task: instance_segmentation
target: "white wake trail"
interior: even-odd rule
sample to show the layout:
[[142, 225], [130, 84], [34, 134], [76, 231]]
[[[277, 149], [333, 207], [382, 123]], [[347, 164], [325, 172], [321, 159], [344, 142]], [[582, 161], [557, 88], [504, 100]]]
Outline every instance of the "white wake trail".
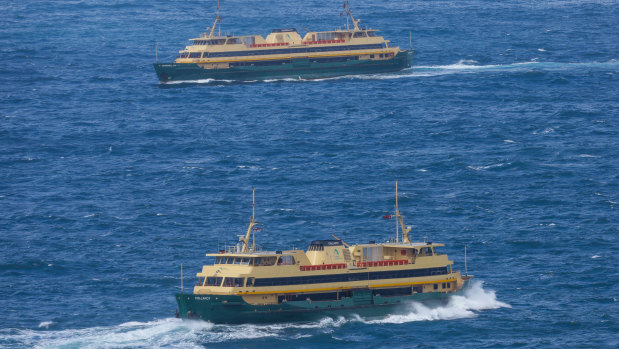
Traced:
[[297, 339], [336, 331], [343, 326], [350, 323], [379, 324], [389, 323], [396, 324], [417, 321], [425, 321], [448, 320], [474, 317], [484, 310], [502, 308], [512, 306], [498, 300], [494, 291], [483, 289], [483, 283], [475, 280], [461, 296], [451, 296], [446, 304], [438, 305], [431, 305], [415, 302], [409, 304], [405, 314], [387, 316], [380, 319], [364, 319], [356, 315], [334, 318], [326, 317], [318, 321], [308, 322], [294, 322], [263, 324], [220, 325], [202, 321], [184, 320], [169, 318], [145, 322], [128, 322], [112, 326], [100, 326], [81, 329], [51, 330], [43, 330], [57, 325], [51, 322], [41, 322], [38, 329], [19, 330], [15, 329], [0, 331], [0, 343], [8, 347], [65, 348], [202, 348], [205, 343], [221, 343], [270, 337]]

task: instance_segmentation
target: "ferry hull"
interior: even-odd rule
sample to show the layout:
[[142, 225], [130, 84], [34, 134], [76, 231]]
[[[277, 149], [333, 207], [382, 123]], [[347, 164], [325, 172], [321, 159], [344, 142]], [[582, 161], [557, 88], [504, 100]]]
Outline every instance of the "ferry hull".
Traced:
[[185, 319], [192, 319], [208, 321], [215, 323], [261, 323], [316, 320], [328, 316], [333, 317], [354, 314], [368, 318], [409, 312], [408, 304], [414, 301], [424, 302], [443, 301], [454, 295], [460, 295], [467, 284], [463, 288], [457, 291], [448, 293], [440, 292], [419, 293], [410, 295], [386, 297], [374, 294], [370, 291], [358, 291], [362, 294], [357, 294], [337, 300], [325, 301], [296, 301], [265, 305], [254, 305], [246, 303], [240, 295], [211, 295], [177, 294], [175, 296], [178, 306], [178, 316]]
[[342, 62], [332, 62], [328, 63], [316, 62], [311, 62], [306, 59], [295, 59], [287, 63], [276, 65], [237, 66], [223, 69], [205, 69], [194, 63], [155, 63], [154, 67], [160, 82], [165, 83], [183, 81], [191, 81], [208, 79], [241, 81], [291, 78], [311, 79], [361, 74], [368, 74], [398, 71], [410, 67], [413, 57], [413, 51], [402, 51], [390, 60], [353, 60]]

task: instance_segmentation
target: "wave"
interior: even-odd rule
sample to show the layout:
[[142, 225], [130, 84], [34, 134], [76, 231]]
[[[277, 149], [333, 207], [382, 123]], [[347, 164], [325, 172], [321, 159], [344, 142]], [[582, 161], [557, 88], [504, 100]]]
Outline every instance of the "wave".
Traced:
[[409, 313], [398, 315], [390, 315], [383, 319], [373, 320], [365, 320], [358, 318], [359, 321], [370, 324], [381, 323], [379, 324], [389, 323], [396, 324], [409, 322], [424, 321], [449, 320], [474, 317], [477, 316], [479, 311], [503, 308], [512, 308], [509, 304], [497, 300], [495, 290], [483, 290], [483, 283], [479, 281], [474, 281], [469, 288], [465, 290], [462, 296], [452, 296], [446, 305], [430, 306], [416, 302], [411, 303]]
[[418, 321], [452, 320], [477, 316], [480, 311], [512, 306], [497, 300], [494, 290], [483, 290], [483, 282], [476, 281], [460, 296], [452, 296], [446, 304], [432, 306], [416, 302], [410, 303], [404, 314], [392, 315], [376, 319], [366, 319], [354, 314], [347, 317], [330, 318], [326, 317], [318, 321], [291, 323], [224, 325], [213, 324], [208, 322], [168, 318], [144, 322], [128, 322], [113, 326], [103, 326], [81, 329], [49, 330], [50, 327], [58, 327], [57, 322], [43, 321], [36, 330], [24, 330], [16, 329], [0, 330], [0, 344], [4, 347], [67, 348], [120, 348], [124, 347], [141, 348], [202, 348], [205, 343], [222, 343], [241, 340], [250, 340], [270, 337], [293, 340], [334, 332], [343, 326], [350, 323], [373, 324], [391, 323], [396, 324]]
[[428, 77], [452, 74], [465, 74], [489, 72], [525, 72], [533, 70], [551, 71], [579, 69], [610, 69], [615, 70], [619, 68], [619, 61], [615, 60], [611, 60], [607, 62], [577, 62], [573, 63], [529, 61], [506, 64], [480, 65], [476, 60], [460, 60], [454, 64], [442, 65], [416, 66], [394, 73], [367, 75], [361, 75], [347, 76], [347, 78], [370, 79], [395, 79], [417, 77]]
[[534, 59], [528, 62], [519, 62], [507, 64], [481, 65], [476, 60], [460, 60], [456, 63], [445, 65], [416, 66], [392, 73], [362, 74], [320, 78], [277, 78], [262, 80], [253, 80], [241, 81], [218, 79], [205, 79], [167, 82], [161, 86], [196, 84], [219, 84], [254, 83], [260, 82], [267, 83], [292, 82], [318, 82], [344, 79], [353, 80], [357, 79], [368, 80], [375, 80], [396, 79], [416, 77], [428, 77], [451, 74], [466, 74], [484, 72], [502, 72], [513, 71], [515, 72], [537, 70], [549, 71], [579, 69], [610, 69], [615, 70], [619, 68], [619, 60], [612, 59], [606, 62], [577, 62], [573, 63], [553, 62], [541, 62]]

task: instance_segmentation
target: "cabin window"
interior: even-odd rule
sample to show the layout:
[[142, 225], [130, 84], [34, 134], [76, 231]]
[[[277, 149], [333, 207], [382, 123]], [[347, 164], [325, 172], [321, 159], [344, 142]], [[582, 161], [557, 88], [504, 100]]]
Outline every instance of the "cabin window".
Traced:
[[421, 248], [419, 253], [421, 257], [422, 256], [432, 256], [432, 249], [431, 247], [427, 247], [425, 248]]
[[189, 54], [189, 58], [201, 58], [201, 54], [203, 53], [200, 52], [192, 52]]
[[413, 293], [423, 293], [423, 287], [421, 286], [414, 286], [413, 289]]
[[206, 280], [205, 286], [220, 286], [223, 278], [221, 277], [207, 277]]
[[353, 36], [355, 38], [364, 37], [366, 36], [364, 32], [355, 32]]
[[376, 37], [375, 32], [367, 32], [367, 35], [370, 37], [375, 37], [375, 35]]
[[208, 45], [221, 45], [225, 44], [226, 39], [213, 39], [211, 40], [207, 40], [205, 43]]
[[233, 287], [234, 285], [234, 278], [225, 277], [224, 281], [222, 286], [225, 287]]
[[246, 37], [242, 38], [243, 43], [248, 46], [255, 44], [255, 37]]
[[241, 262], [240, 264], [247, 265], [249, 264], [250, 259], [248, 258], [243, 258], [242, 257]]
[[370, 55], [370, 58], [373, 59], [374, 57], [374, 55]]
[[329, 32], [325, 33], [317, 33], [317, 41], [332, 40], [336, 39], [335, 38], [335, 36], [333, 32]]
[[245, 279], [243, 278], [234, 278], [234, 287], [243, 287], [244, 285], [244, 283]]
[[438, 290], [438, 284], [434, 284], [434, 286], [433, 284], [434, 288], [433, 286], [434, 290]]
[[288, 255], [284, 255], [284, 256], [279, 257], [277, 264], [280, 265], [293, 265], [295, 264], [295, 260], [293, 256]]
[[255, 266], [270, 266], [274, 265], [277, 260], [278, 259], [274, 256], [270, 257], [259, 257], [255, 258], [254, 263]]
[[246, 287], [253, 287], [254, 285], [255, 278], [247, 278]]
[[229, 38], [226, 43], [227, 44], [241, 44], [241, 40], [238, 38]]

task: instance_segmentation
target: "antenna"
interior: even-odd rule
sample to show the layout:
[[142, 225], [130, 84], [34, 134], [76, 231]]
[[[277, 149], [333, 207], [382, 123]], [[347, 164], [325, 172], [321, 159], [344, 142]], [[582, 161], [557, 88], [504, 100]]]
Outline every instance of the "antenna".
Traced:
[[351, 20], [354, 27], [354, 30], [360, 30], [358, 23], [362, 20], [355, 20], [350, 10], [349, 2], [350, 1], [346, 0], [346, 4], [345, 2], [344, 6], [346, 9], [347, 15], [347, 30], [349, 30], [348, 19], [348, 17], [350, 17], [350, 21]]
[[405, 226], [401, 212], [400, 214], [398, 202], [399, 201], [398, 190], [398, 180], [396, 180], [396, 243], [399, 243], [399, 227], [402, 231], [402, 243], [407, 244], [411, 244], [408, 234], [412, 228], [411, 226]]
[[399, 222], [400, 214], [398, 206], [398, 180], [396, 180], [396, 243], [400, 242], [399, 241]]
[[412, 31], [409, 31], [409, 48], [412, 52]]
[[183, 266], [181, 262], [181, 295], [183, 292]]
[[254, 227], [256, 226], [255, 217], [255, 189], [256, 188], [252, 187], [252, 215], [248, 229], [245, 236], [239, 236], [239, 240], [242, 244], [240, 253], [244, 253], [248, 252], [249, 248], [249, 243], [250, 233], [253, 238], [252, 244], [252, 248], [255, 248], [255, 238]]
[[[252, 217], [251, 221], [254, 222], [255, 216], [255, 190], [253, 186], [252, 189]], [[252, 229], [252, 251], [256, 252], [255, 251], [255, 229]]]
[[465, 276], [468, 276], [467, 263], [467, 252], [466, 245], [464, 246], [465, 258]]
[[221, 36], [221, 32], [220, 15], [220, 11], [219, 0], [217, 2], [217, 14], [214, 22], [212, 27], [210, 29], [209, 38], [212, 38], [214, 34], [215, 30], [219, 23], [218, 32], [218, 36]]

